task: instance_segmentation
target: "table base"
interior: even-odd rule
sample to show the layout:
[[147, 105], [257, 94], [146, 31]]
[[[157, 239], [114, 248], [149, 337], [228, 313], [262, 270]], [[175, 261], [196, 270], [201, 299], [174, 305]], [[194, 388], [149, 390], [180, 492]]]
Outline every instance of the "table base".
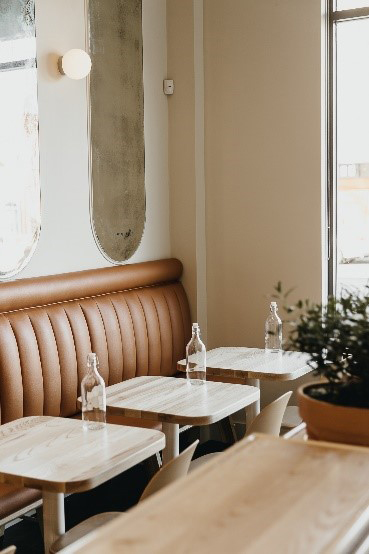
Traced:
[[162, 430], [165, 435], [166, 440], [166, 444], [164, 450], [163, 448], [162, 457], [163, 465], [167, 463], [172, 459], [179, 455], [179, 424], [163, 422], [162, 425]]
[[[247, 426], [251, 423], [260, 412], [260, 396], [259, 399], [255, 402], [246, 407], [246, 422]], [[247, 382], [248, 385], [256, 387], [260, 389], [260, 380], [258, 379], [248, 379]]]
[[49, 554], [49, 550], [54, 541], [56, 540], [65, 533], [64, 493], [58, 493], [43, 491], [43, 517], [44, 539], [45, 554]]

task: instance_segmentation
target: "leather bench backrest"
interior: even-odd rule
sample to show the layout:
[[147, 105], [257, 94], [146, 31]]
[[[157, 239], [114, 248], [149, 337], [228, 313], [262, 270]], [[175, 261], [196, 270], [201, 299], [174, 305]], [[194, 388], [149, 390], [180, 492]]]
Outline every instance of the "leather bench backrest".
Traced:
[[100, 371], [107, 386], [139, 375], [173, 375], [176, 371], [176, 362], [185, 356], [185, 346], [191, 335], [191, 324], [188, 300], [179, 279], [182, 273], [182, 265], [178, 260], [171, 259], [28, 279], [23, 279], [0, 284], [0, 390], [1, 424], [25, 416], [36, 415], [73, 416], [77, 411], [76, 400], [80, 393], [80, 383], [86, 370], [86, 360], [88, 352], [96, 352], [100, 362]]

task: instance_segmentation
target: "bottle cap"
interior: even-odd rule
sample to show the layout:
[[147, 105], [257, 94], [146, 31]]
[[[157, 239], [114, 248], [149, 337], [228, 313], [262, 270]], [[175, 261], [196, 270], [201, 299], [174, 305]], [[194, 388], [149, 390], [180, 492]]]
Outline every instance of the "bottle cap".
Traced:
[[87, 356], [87, 362], [89, 365], [93, 365], [94, 363], [98, 361], [96, 353], [89, 353]]
[[192, 329], [195, 330], [195, 329], [199, 329], [199, 324], [197, 323], [193, 323], [192, 325]]

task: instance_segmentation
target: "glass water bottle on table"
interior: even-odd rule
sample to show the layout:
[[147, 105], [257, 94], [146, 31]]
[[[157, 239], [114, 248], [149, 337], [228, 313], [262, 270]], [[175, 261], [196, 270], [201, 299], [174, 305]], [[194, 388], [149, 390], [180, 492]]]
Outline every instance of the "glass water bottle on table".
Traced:
[[266, 321], [265, 326], [265, 351], [277, 353], [282, 351], [282, 322], [278, 315], [278, 311], [277, 302], [271, 302], [270, 307], [270, 313]]
[[204, 344], [200, 338], [200, 329], [198, 323], [193, 323], [192, 328], [192, 337], [186, 348], [186, 373], [188, 382], [194, 385], [200, 385], [206, 383], [206, 349]]
[[85, 429], [94, 430], [103, 428], [106, 423], [106, 399], [105, 384], [103, 379], [99, 373], [99, 364], [97, 355], [94, 352], [87, 355], [87, 372], [81, 383], [82, 409], [82, 415], [83, 425]]

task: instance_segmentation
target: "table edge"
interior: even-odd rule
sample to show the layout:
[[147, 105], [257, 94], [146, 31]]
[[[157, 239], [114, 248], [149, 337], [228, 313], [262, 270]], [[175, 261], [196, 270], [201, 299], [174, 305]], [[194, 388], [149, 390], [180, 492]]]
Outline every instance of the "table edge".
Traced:
[[[208, 376], [221, 377], [228, 379], [255, 379], [273, 381], [293, 381], [313, 371], [314, 370], [307, 365], [293, 373], [280, 373], [282, 374], [260, 372], [249, 370], [232, 369], [211, 367], [207, 366], [206, 373]], [[177, 368], [181, 373], [185, 373], [185, 369], [184, 364], [177, 363]]]
[[[248, 385], [253, 390], [233, 404], [230, 410], [224, 409], [218, 410], [215, 414], [200, 416], [179, 416], [172, 414], [160, 414], [156, 412], [142, 411], [106, 405], [107, 413], [118, 415], [128, 418], [148, 420], [156, 422], [200, 426], [215, 423], [239, 410], [247, 407], [260, 399], [260, 390], [256, 387]], [[248, 400], [246, 403], [244, 399]]]
[[[4, 472], [0, 470], [0, 483], [25, 488], [31, 488], [43, 491], [66, 494], [76, 492], [83, 492], [94, 488], [134, 466], [160, 451], [165, 447], [166, 440], [163, 432], [158, 430], [145, 429], [151, 432], [158, 437], [153, 436], [149, 444], [144, 444], [138, 452], [131, 453], [130, 456], [122, 460], [115, 466], [104, 469], [96, 476], [89, 476], [85, 478], [66, 481], [54, 481], [33, 477], [25, 477], [9, 472]], [[44, 416], [50, 419], [70, 419], [68, 418], [59, 418], [51, 416]], [[119, 427], [119, 425], [113, 424], [106, 424], [112, 426]], [[130, 461], [134, 457], [134, 464]], [[27, 417], [18, 419], [29, 419], [30, 418]], [[121, 426], [124, 427], [133, 427], [131, 426]], [[139, 427], [135, 429], [143, 429]]]

